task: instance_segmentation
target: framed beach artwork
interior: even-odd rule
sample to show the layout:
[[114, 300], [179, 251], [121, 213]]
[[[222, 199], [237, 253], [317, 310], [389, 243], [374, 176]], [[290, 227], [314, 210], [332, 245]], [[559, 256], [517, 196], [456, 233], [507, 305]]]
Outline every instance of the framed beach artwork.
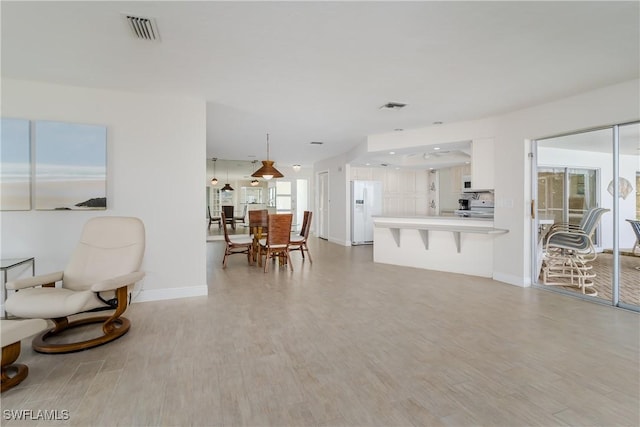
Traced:
[[30, 124], [29, 120], [24, 119], [2, 118], [0, 124], [0, 210], [6, 211], [13, 210], [31, 210], [31, 185]]
[[35, 180], [34, 201], [36, 210], [105, 210], [107, 205], [106, 194], [106, 126], [67, 123], [50, 121], [35, 121]]

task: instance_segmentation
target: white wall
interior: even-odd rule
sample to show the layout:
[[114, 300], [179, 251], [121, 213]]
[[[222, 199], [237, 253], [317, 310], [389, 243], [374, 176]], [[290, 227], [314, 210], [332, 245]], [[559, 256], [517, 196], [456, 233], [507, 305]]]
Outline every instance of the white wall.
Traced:
[[36, 256], [37, 274], [63, 269], [87, 219], [94, 216], [109, 215], [134, 216], [141, 218], [145, 224], [147, 245], [143, 267], [147, 275], [138, 287], [137, 301], [207, 295], [206, 277], [205, 200], [202, 182], [206, 179], [203, 161], [206, 157], [206, 141], [205, 102], [198, 100], [146, 94], [84, 88], [2, 79], [2, 116], [35, 120], [48, 120], [105, 125], [107, 129], [107, 187], [108, 209], [104, 211], [38, 211], [2, 212], [0, 216], [2, 236], [0, 252], [2, 257]]
[[640, 118], [640, 80], [633, 80], [627, 82], [595, 90], [546, 104], [480, 120], [426, 127], [419, 129], [370, 136], [368, 142], [370, 151], [377, 151], [484, 138], [492, 138], [494, 142], [495, 188], [495, 227], [511, 230], [495, 243], [494, 278], [507, 283], [523, 286], [531, 284], [531, 218], [530, 214], [531, 188], [530, 140], [611, 124], [634, 121]]

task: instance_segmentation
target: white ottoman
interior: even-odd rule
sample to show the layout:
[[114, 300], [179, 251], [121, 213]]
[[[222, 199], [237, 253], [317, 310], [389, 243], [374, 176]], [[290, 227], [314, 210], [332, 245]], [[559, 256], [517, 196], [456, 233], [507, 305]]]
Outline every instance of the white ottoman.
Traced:
[[47, 321], [43, 319], [10, 320], [0, 319], [0, 342], [2, 347], [1, 366], [1, 392], [8, 390], [18, 384], [26, 378], [28, 374], [28, 367], [23, 364], [13, 364], [17, 359], [20, 353], [21, 345], [21, 340], [37, 333], [47, 328]]

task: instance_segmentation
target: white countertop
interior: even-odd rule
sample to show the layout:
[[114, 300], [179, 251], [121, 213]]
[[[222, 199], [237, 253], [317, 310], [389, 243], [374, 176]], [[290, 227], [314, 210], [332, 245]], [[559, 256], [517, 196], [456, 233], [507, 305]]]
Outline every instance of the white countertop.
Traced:
[[464, 217], [454, 216], [405, 216], [399, 215], [397, 216], [373, 216], [374, 223], [377, 220], [417, 220], [424, 220], [447, 221], [482, 221], [493, 222], [493, 218]]

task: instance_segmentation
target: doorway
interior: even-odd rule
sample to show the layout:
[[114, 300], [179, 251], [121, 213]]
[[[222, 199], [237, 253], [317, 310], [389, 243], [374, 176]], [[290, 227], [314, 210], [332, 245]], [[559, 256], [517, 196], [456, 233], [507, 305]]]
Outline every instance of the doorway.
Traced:
[[[640, 122], [635, 122], [581, 132], [542, 139], [533, 142], [532, 187], [534, 215], [532, 231], [537, 238], [533, 238], [532, 285], [587, 299], [591, 299], [640, 312], [640, 266], [640, 251], [632, 252], [636, 239], [629, 221], [638, 220], [640, 213], [640, 196], [638, 191], [640, 171]], [[591, 295], [585, 291], [586, 286], [577, 286], [569, 276], [574, 273], [575, 267], [559, 280], [548, 280], [555, 248], [549, 245], [549, 237], [563, 227], [574, 230], [580, 225], [587, 212], [596, 207], [607, 209], [598, 221], [598, 226], [590, 237], [590, 250], [593, 254], [583, 259], [594, 258], [584, 263], [581, 274], [585, 274]], [[571, 249], [561, 249], [560, 254], [568, 259], [579, 253]]]
[[329, 228], [329, 176], [328, 172], [322, 172], [318, 174], [318, 208], [319, 212], [318, 219], [318, 237], [325, 240], [328, 240]]

